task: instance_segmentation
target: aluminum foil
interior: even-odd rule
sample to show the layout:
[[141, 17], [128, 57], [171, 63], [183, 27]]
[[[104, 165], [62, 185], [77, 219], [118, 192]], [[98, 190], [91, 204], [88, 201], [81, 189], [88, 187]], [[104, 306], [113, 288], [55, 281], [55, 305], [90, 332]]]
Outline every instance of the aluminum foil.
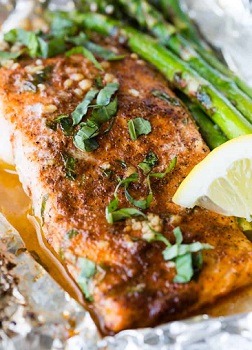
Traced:
[[183, 5], [188, 9], [191, 16], [198, 25], [202, 33], [211, 44], [220, 49], [229, 67], [252, 85], [252, 69], [251, 65], [252, 57], [252, 0], [205, 0], [201, 1], [193, 0], [183, 0]]
[[[6, 220], [0, 213], [0, 350], [100, 350], [209, 350], [222, 350], [252, 349], [252, 313], [241, 314], [236, 316], [213, 318], [203, 315], [183, 321], [172, 322], [155, 328], [123, 331], [113, 337], [100, 338], [95, 326], [88, 313], [60, 288], [42, 267], [35, 262], [26, 250], [18, 233]], [[188, 9], [203, 33], [211, 43], [221, 49], [225, 58], [232, 69], [252, 82], [252, 70], [250, 62], [252, 55], [252, 35], [251, 6], [249, 0], [184, 0], [184, 4]], [[2, 29], [6, 31], [15, 26], [19, 26], [26, 18], [40, 13], [40, 8], [49, 5], [51, 9], [68, 10], [74, 8], [74, 2], [70, 0], [37, 1], [31, 0], [20, 0], [14, 1], [0, 0], [0, 24], [4, 23]]]

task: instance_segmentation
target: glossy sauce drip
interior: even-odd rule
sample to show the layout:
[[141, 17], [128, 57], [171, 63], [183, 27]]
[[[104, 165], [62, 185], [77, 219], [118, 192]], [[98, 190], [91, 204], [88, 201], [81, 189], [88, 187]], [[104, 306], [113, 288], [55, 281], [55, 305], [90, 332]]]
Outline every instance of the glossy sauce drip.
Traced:
[[14, 228], [18, 231], [22, 238], [28, 251], [30, 251], [32, 255], [50, 274], [62, 287], [65, 290], [76, 300], [82, 304], [83, 304], [83, 295], [64, 267], [57, 258], [55, 254], [50, 250], [42, 235], [38, 221], [30, 213], [31, 202], [24, 192], [17, 176], [13, 168], [0, 163], [0, 211]]
[[[14, 169], [0, 163], [0, 210], [10, 223], [20, 234], [28, 250], [61, 286], [65, 290], [76, 300], [83, 305], [83, 296], [79, 289], [69, 275], [64, 267], [57, 258], [55, 254], [51, 251], [43, 238], [40, 227], [36, 219], [29, 214], [31, 203], [29, 199], [24, 192], [16, 174]], [[228, 296], [221, 299], [213, 305], [208, 306], [201, 310], [200, 313], [206, 313], [212, 316], [222, 316], [245, 312], [252, 311], [252, 285], [239, 291], [234, 292]]]

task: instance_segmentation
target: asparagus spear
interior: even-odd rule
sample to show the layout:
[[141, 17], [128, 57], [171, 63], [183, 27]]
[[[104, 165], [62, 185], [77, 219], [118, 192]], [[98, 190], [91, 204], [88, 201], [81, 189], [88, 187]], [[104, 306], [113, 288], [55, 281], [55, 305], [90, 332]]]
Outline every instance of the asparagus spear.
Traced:
[[207, 144], [211, 150], [219, 146], [227, 141], [228, 141], [227, 137], [225, 136], [216, 124], [214, 124], [210, 118], [193, 102], [188, 99], [184, 94], [182, 94], [177, 95], [181, 98], [184, 103], [185, 103], [199, 128], [199, 130], [204, 140]]
[[186, 13], [182, 8], [179, 0], [151, 0], [150, 2], [160, 10], [165, 18], [173, 23], [182, 35], [191, 41], [201, 49], [206, 47], [205, 43], [201, 39], [193, 23], [189, 17]]
[[146, 29], [148, 29], [164, 43], [168, 47], [181, 58], [189, 63], [189, 65], [203, 77], [210, 82], [227, 97], [244, 116], [252, 123], [252, 101], [246, 94], [242, 92], [232, 80], [227, 77], [225, 77], [205, 62], [187, 40], [180, 35], [175, 33], [175, 28], [166, 22], [161, 14], [145, 0], [139, 1], [118, 0], [129, 14], [138, 21], [140, 25]]
[[189, 98], [196, 102], [230, 139], [245, 134], [252, 133], [252, 126], [232, 105], [226, 98], [222, 95], [210, 84], [206, 80], [202, 78], [183, 61], [163, 47], [158, 44], [154, 39], [147, 35], [143, 34], [131, 27], [121, 27], [121, 23], [102, 15], [88, 13], [80, 16], [78, 20], [81, 21], [84, 27], [101, 33], [105, 35], [109, 35], [117, 33], [124, 36], [128, 39], [128, 45], [134, 53], [135, 52], [154, 65], [160, 71], [161, 71], [170, 82], [181, 91], [185, 93]]
[[190, 19], [188, 15], [182, 10], [179, 0], [151, 0], [150, 2], [152, 3], [161, 10], [165, 18], [169, 20], [172, 19], [172, 21], [178, 30], [184, 34], [186, 38], [193, 42], [198, 53], [207, 63], [220, 72], [224, 75], [228, 77], [235, 82], [238, 87], [247, 95], [252, 99], [252, 88], [236, 75], [224, 64], [215, 57], [208, 46], [206, 46], [199, 36]]
[[[214, 68], [218, 71], [223, 74], [223, 78], [222, 91], [224, 91], [226, 82], [224, 75], [232, 86], [232, 91], [235, 87], [235, 83], [244, 93], [241, 98], [247, 101], [245, 103], [250, 104], [246, 98], [245, 94], [250, 98], [252, 98], [252, 88], [247, 85], [244, 81], [237, 76], [216, 58], [214, 56], [210, 51], [201, 45], [202, 46], [197, 45], [195, 46], [177, 33], [178, 31], [174, 26], [166, 22], [163, 16], [145, 0], [137, 1], [131, 1], [119, 0], [116, 4], [121, 3], [133, 17], [137, 19], [141, 26], [147, 28], [156, 36], [162, 39], [165, 43], [167, 45], [175, 51], [179, 46], [180, 43], [179, 55], [183, 51], [183, 47], [190, 48], [191, 53], [194, 57], [190, 60], [193, 61], [195, 56], [200, 62], [205, 65], [209, 64], [207, 68], [209, 72], [210, 66]], [[104, 13], [106, 6], [111, 2], [108, 0], [97, 0], [91, 2], [96, 4], [99, 11]], [[246, 114], [247, 118], [251, 119], [251, 112], [248, 112], [247, 108], [242, 106], [242, 103], [238, 103], [240, 108]], [[173, 6], [179, 0], [163, 0], [164, 5], [171, 3]], [[216, 76], [219, 73], [212, 70], [212, 75], [215, 74], [215, 79], [218, 80]], [[230, 96], [230, 100], [232, 101], [235, 99]], [[92, 0], [88, 0], [89, 3]], [[194, 66], [195, 68], [196, 62]]]

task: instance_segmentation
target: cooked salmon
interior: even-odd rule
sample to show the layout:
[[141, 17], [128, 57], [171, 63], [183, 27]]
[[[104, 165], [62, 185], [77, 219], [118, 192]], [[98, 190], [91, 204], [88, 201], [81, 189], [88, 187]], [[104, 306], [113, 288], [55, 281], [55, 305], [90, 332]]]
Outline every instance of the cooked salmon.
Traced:
[[[124, 50], [118, 45], [117, 49], [125, 54], [125, 58], [108, 63], [103, 61], [104, 71], [99, 70], [89, 60], [78, 54], [70, 57], [59, 56], [51, 59], [33, 60], [23, 60], [11, 67], [0, 68], [0, 93], [1, 139], [5, 133], [5, 150], [12, 150], [14, 162], [25, 191], [31, 199], [34, 213], [40, 220], [46, 240], [73, 277], [86, 292], [84, 302], [102, 332], [106, 334], [112, 334], [123, 329], [154, 326], [163, 322], [186, 317], [194, 313], [206, 304], [213, 303], [217, 298], [252, 282], [252, 245], [238, 228], [234, 220], [199, 208], [190, 210], [179, 207], [172, 202], [172, 197], [181, 182], [195, 165], [201, 161], [209, 152], [188, 112], [183, 105], [176, 100], [166, 81], [150, 66]], [[99, 147], [89, 153], [74, 146], [72, 133], [67, 133], [59, 122], [55, 123], [56, 118], [63, 114], [70, 115], [83, 99], [89, 89], [96, 88], [97, 84], [118, 83], [118, 109], [114, 119], [105, 132], [100, 133], [96, 138]], [[106, 221], [105, 209], [114, 198], [114, 192], [119, 180], [138, 172], [139, 179], [128, 186], [131, 196], [138, 199], [145, 199], [149, 192], [146, 176], [138, 166], [152, 151], [157, 159], [153, 172], [164, 172], [171, 160], [177, 157], [176, 167], [164, 177], [151, 179], [153, 198], [148, 209], [143, 210], [148, 219], [148, 225], [139, 215], [117, 221], [112, 224]], [[203, 250], [203, 264], [201, 270], [187, 283], [174, 282], [176, 271], [174, 263], [165, 261], [162, 254], [166, 245], [161, 241], [149, 242], [143, 238], [150, 227], [159, 232], [173, 244], [174, 240], [173, 228], [180, 227], [185, 243], [199, 242], [211, 244], [215, 249]], [[136, 118], [142, 118], [150, 122], [151, 131], [133, 140], [129, 133], [128, 122]], [[133, 207], [125, 197], [124, 190], [122, 186], [118, 190], [119, 208]], [[83, 258], [90, 263], [91, 270], [84, 277], [84, 287], [80, 281]], [[155, 89], [171, 98], [166, 101], [154, 94]], [[90, 110], [82, 121], [90, 117]], [[11, 160], [11, 151], [5, 158]]]

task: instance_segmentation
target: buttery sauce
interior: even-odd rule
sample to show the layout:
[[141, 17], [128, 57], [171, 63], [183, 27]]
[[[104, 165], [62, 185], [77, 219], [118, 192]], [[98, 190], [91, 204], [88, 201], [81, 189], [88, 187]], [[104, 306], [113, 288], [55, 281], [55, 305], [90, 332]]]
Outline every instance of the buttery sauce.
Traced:
[[0, 163], [0, 211], [14, 228], [18, 231], [22, 238], [27, 249], [31, 254], [50, 274], [59, 285], [65, 290], [76, 300], [83, 305], [83, 295], [64, 267], [57, 258], [55, 254], [50, 250], [41, 233], [40, 226], [35, 218], [30, 215], [31, 202], [24, 192], [22, 186], [14, 169], [7, 165]]
[[[31, 252], [32, 256], [45, 268], [61, 287], [65, 290], [76, 300], [83, 305], [83, 297], [81, 292], [64, 267], [57, 258], [55, 254], [51, 251], [44, 240], [38, 223], [35, 218], [29, 215], [31, 203], [29, 199], [24, 192], [20, 183], [18, 177], [13, 168], [0, 163], [0, 210], [10, 223], [20, 234], [26, 246], [27, 250]], [[218, 301], [213, 305], [208, 306], [201, 310], [201, 313], [205, 313], [211, 316], [224, 316], [244, 312], [252, 311], [252, 286], [249, 286], [224, 297]]]

